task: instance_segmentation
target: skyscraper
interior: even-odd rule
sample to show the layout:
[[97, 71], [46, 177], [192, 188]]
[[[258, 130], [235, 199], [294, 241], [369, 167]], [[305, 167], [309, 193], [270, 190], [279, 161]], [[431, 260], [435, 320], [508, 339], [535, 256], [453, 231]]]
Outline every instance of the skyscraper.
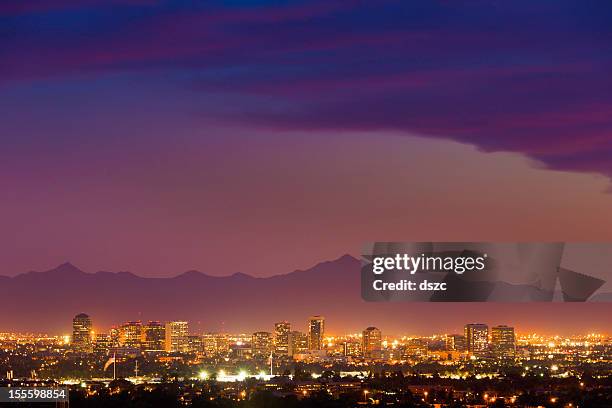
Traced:
[[515, 328], [503, 325], [492, 327], [491, 332], [491, 343], [492, 349], [495, 354], [499, 356], [506, 357], [514, 356], [516, 343], [515, 342], [515, 334], [514, 329]]
[[134, 348], [141, 348], [143, 335], [142, 325], [142, 321], [131, 321], [123, 324], [120, 328], [120, 343], [123, 347]]
[[465, 331], [466, 347], [468, 352], [472, 355], [479, 355], [485, 353], [488, 349], [488, 326], [485, 324], [478, 324], [467, 324], [465, 327]]
[[166, 339], [165, 343], [166, 351], [171, 352], [175, 352], [184, 353], [188, 352], [189, 346], [189, 338], [188, 340], [189, 331], [188, 322], [184, 321], [174, 321], [170, 322], [167, 322], [165, 332]]
[[110, 343], [111, 341], [111, 347], [118, 347], [120, 346], [121, 338], [121, 331], [120, 327], [112, 326], [109, 331]]
[[466, 351], [466, 339], [464, 335], [456, 334], [450, 334], [446, 336], [446, 351], [455, 351], [462, 352]]
[[325, 320], [323, 316], [316, 316], [310, 317], [308, 327], [308, 332], [309, 350], [322, 350], [324, 341], [324, 332]]
[[291, 324], [286, 321], [275, 323], [274, 341], [275, 347], [275, 353], [278, 355], [288, 355], [289, 349], [289, 334], [291, 330]]
[[251, 344], [251, 348], [253, 356], [268, 356], [272, 348], [272, 334], [268, 332], [255, 332], [252, 336]]
[[305, 353], [308, 349], [308, 345], [309, 343], [307, 334], [299, 331], [291, 331], [288, 336], [288, 344], [289, 346], [288, 351], [288, 355], [292, 356], [296, 354]]
[[73, 328], [72, 345], [75, 350], [81, 352], [92, 352], [92, 322], [90, 318], [87, 314], [82, 313], [77, 315], [73, 319]]
[[368, 327], [363, 331], [362, 336], [362, 351], [365, 358], [374, 359], [381, 357], [382, 345], [382, 339], [381, 332], [378, 328], [374, 327]]
[[143, 346], [146, 351], [165, 351], [165, 326], [161, 322], [157, 321], [150, 321], [143, 327]]

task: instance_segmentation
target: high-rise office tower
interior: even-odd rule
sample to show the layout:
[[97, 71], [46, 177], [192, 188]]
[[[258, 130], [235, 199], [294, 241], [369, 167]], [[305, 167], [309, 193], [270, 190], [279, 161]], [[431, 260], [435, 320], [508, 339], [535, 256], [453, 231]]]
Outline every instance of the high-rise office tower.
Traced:
[[269, 332], [256, 332], [252, 334], [251, 347], [252, 352], [253, 356], [268, 356], [272, 349], [272, 334]]
[[275, 349], [275, 353], [278, 355], [288, 355], [289, 349], [289, 334], [291, 330], [291, 324], [286, 321], [275, 323], [274, 341]]
[[455, 351], [462, 352], [466, 351], [466, 339], [464, 335], [458, 334], [447, 334], [446, 337], [446, 351]]
[[189, 346], [189, 326], [187, 321], [172, 321], [166, 323], [165, 335], [166, 337], [165, 346], [167, 352], [175, 352], [184, 353], [188, 352]]
[[477, 355], [485, 353], [488, 351], [488, 326], [485, 324], [467, 324], [465, 327], [465, 331], [466, 347], [468, 352], [472, 355]]
[[362, 350], [364, 357], [372, 359], [381, 357], [382, 347], [382, 339], [381, 332], [378, 328], [374, 327], [368, 327], [363, 331], [362, 336]]
[[285, 356], [289, 354], [289, 332], [291, 332], [291, 323], [287, 322], [279, 322], [274, 324], [274, 350], [276, 354], [280, 355]]
[[288, 355], [293, 356], [293, 355], [303, 353], [307, 351], [309, 346], [309, 342], [308, 338], [309, 338], [307, 334], [299, 331], [291, 331], [288, 336], [288, 342], [289, 346], [288, 351]]
[[131, 321], [123, 324], [120, 328], [120, 343], [123, 347], [136, 348], [142, 348], [143, 329], [141, 321]]
[[493, 352], [498, 355], [503, 357], [507, 357], [514, 356], [516, 347], [515, 334], [514, 329], [515, 328], [503, 325], [492, 327], [491, 332], [491, 344]]
[[90, 318], [87, 314], [82, 313], [77, 315], [73, 319], [73, 327], [72, 346], [76, 351], [83, 352], [92, 352], [92, 322]]
[[308, 332], [309, 350], [322, 350], [324, 341], [324, 332], [325, 320], [323, 316], [317, 316], [310, 317], [308, 325]]
[[149, 321], [143, 328], [143, 346], [146, 351], [165, 351], [165, 325], [158, 321]]

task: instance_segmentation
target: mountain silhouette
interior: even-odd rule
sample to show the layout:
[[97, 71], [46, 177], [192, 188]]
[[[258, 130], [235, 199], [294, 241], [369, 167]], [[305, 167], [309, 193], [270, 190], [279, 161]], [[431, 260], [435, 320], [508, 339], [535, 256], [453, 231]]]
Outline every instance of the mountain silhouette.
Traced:
[[[475, 321], [516, 326], [521, 331], [529, 330], [551, 334], [589, 332], [609, 329], [609, 308], [601, 303], [465, 303], [364, 302], [361, 297], [360, 261], [346, 254], [336, 260], [319, 263], [311, 268], [260, 279], [241, 272], [221, 278], [192, 270], [170, 278], [153, 278], [141, 277], [129, 272], [106, 272], [86, 273], [68, 262], [46, 272], [28, 272], [12, 277], [0, 276], [0, 332], [33, 332], [55, 334], [70, 334], [72, 317], [81, 312], [91, 316], [96, 330], [106, 330], [111, 326], [134, 320], [188, 320], [191, 332], [225, 331], [235, 333], [247, 333], [261, 330], [272, 331], [274, 322], [285, 320], [292, 322], [294, 330], [305, 331], [308, 317], [319, 314], [325, 316], [327, 333], [356, 333], [369, 326], [378, 326], [386, 334], [427, 334], [463, 331], [463, 324]], [[558, 315], [564, 315], [561, 323]], [[604, 298], [593, 300], [611, 301]]]
[[303, 329], [308, 316], [315, 314], [340, 315], [345, 305], [361, 304], [360, 291], [360, 262], [352, 256], [345, 255], [333, 261], [320, 263], [309, 269], [266, 278], [258, 278], [242, 273], [219, 277], [192, 270], [170, 278], [145, 278], [126, 272], [108, 272], [86, 273], [68, 262], [48, 271], [24, 273], [11, 278], [0, 277], [0, 296], [6, 312], [0, 322], [0, 330], [45, 331], [56, 333], [60, 330], [69, 331], [72, 317], [83, 311], [92, 317], [95, 327], [105, 328], [130, 320], [189, 320], [195, 332], [214, 330], [271, 330], [273, 322], [284, 320], [295, 321], [297, 329]]

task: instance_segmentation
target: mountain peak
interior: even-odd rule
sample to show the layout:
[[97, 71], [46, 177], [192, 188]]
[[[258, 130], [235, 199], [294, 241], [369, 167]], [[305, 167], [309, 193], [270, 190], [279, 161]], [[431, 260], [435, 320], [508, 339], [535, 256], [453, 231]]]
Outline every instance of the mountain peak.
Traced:
[[[336, 259], [335, 262], [345, 262], [347, 261], [351, 262], [358, 261], [360, 260], [351, 255], [347, 253], [348, 254], [345, 254]], [[332, 262], [334, 262], [333, 260]]]
[[321, 262], [310, 268], [305, 271], [307, 271], [324, 267], [336, 266], [337, 265], [352, 266], [359, 263], [359, 259], [356, 258], [349, 254], [345, 254], [333, 260], [325, 261]]
[[175, 276], [175, 278], [195, 278], [206, 277], [207, 275], [199, 271], [195, 270], [190, 270]]
[[80, 274], [84, 273], [84, 272], [70, 262], [65, 262], [53, 269], [46, 272], [68, 274]]
[[241, 272], [236, 272], [232, 274], [231, 277], [236, 278], [253, 278], [252, 276]]

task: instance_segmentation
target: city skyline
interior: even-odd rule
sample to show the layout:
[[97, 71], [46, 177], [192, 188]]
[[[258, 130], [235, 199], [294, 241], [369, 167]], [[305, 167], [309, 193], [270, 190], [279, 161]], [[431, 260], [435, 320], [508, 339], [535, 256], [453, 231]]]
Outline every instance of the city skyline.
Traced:
[[[78, 333], [77, 338], [83, 338], [86, 332], [91, 338], [97, 334], [108, 333], [130, 327], [139, 326], [139, 331], [135, 338], [145, 345], [147, 336], [146, 329], [152, 325], [169, 331], [168, 324], [183, 324], [185, 328], [181, 329], [185, 335], [195, 335], [218, 334], [240, 336], [262, 333], [267, 333], [276, 338], [281, 334], [287, 335], [296, 332], [309, 333], [314, 328], [311, 324], [313, 319], [321, 319], [328, 324], [327, 319], [320, 315], [313, 315], [302, 320], [301, 324], [293, 321], [284, 320], [270, 323], [267, 327], [261, 327], [252, 332], [227, 330], [223, 331], [209, 330], [196, 330], [189, 321], [172, 319], [167, 321], [157, 320], [140, 320], [118, 321], [108, 327], [102, 328], [94, 325], [95, 318], [87, 313], [79, 313], [73, 319], [71, 329], [72, 335], [67, 335], [66, 331], [54, 333], [35, 331], [12, 332], [8, 330], [0, 330], [0, 334], [49, 335], [50, 336], [75, 338], [75, 333]], [[376, 330], [385, 337], [424, 337], [447, 336], [461, 336], [465, 338], [465, 350], [475, 349], [468, 339], [473, 335], [467, 331], [474, 327], [487, 333], [486, 338], [488, 343], [496, 335], [502, 339], [504, 338], [503, 330], [510, 329], [518, 336], [572, 337], [577, 336], [599, 336], [606, 337], [612, 335], [607, 331], [588, 330], [583, 332], [576, 332], [567, 334], [538, 332], [538, 331], [517, 329], [516, 324], [508, 324], [510, 319], [498, 319], [492, 322], [478, 322], [474, 321], [461, 323], [454, 327], [441, 331], [434, 331], [424, 334], [417, 334], [406, 332], [398, 333], [381, 330], [379, 325], [363, 327], [363, 330], [343, 331], [330, 332], [324, 329], [316, 346], [309, 342], [307, 346], [313, 350], [320, 349], [324, 344], [322, 340], [329, 337], [354, 336], [369, 330]], [[287, 351], [287, 344], [281, 350]], [[82, 319], [86, 319], [88, 323], [84, 324]], [[495, 330], [502, 331], [494, 335]]]
[[[361, 344], [358, 354], [364, 358], [374, 360], [381, 359], [381, 350], [397, 346], [397, 340], [428, 339], [435, 341], [443, 341], [444, 350], [462, 352], [478, 357], [493, 353], [502, 357], [514, 357], [517, 345], [525, 341], [548, 341], [552, 339], [561, 344], [573, 338], [589, 338], [604, 341], [609, 337], [607, 333], [584, 333], [571, 336], [542, 336], [536, 333], [523, 333], [513, 325], [467, 322], [462, 324], [464, 331], [460, 334], [449, 331], [442, 333], [431, 333], [427, 336], [410, 336], [386, 333], [376, 326], [369, 326], [357, 333], [327, 333], [324, 328], [326, 320], [324, 316], [314, 315], [307, 318], [302, 326], [296, 325], [286, 320], [270, 323], [268, 332], [263, 328], [251, 333], [213, 332], [195, 332], [188, 321], [169, 321], [163, 322], [158, 320], [118, 322], [106, 331], [95, 330], [94, 319], [85, 313], [78, 313], [72, 320], [72, 335], [58, 336], [76, 352], [91, 353], [104, 351], [116, 353], [119, 349], [140, 349], [146, 352], [191, 353], [198, 350], [206, 353], [206, 339], [223, 338], [226, 343], [222, 348], [250, 346], [252, 357], [265, 358], [272, 355], [291, 356], [295, 353], [328, 351], [338, 345], [336, 341], [345, 342], [344, 352], [347, 356], [346, 342]], [[296, 349], [295, 341], [300, 341], [299, 334], [305, 334], [307, 338], [302, 348]], [[19, 333], [0, 333], [0, 341], [19, 336]], [[200, 340], [196, 345], [190, 339], [196, 337]], [[95, 347], [99, 342], [104, 348]], [[314, 354], [317, 358], [323, 355]], [[153, 343], [156, 347], [149, 347]]]
[[258, 408], [286, 402], [296, 406], [356, 407], [366, 405], [396, 405], [400, 403], [422, 408], [441, 405], [494, 407], [501, 406], [522, 408], [532, 406], [573, 408], [579, 406], [608, 407], [610, 399], [610, 376], [612, 364], [612, 337], [594, 333], [578, 336], [520, 335], [513, 324], [464, 323], [464, 334], [390, 337], [375, 326], [366, 327], [359, 333], [329, 335], [325, 331], [327, 319], [320, 315], [305, 317], [301, 326], [307, 328], [307, 333], [300, 332], [287, 320], [269, 322], [265, 329], [243, 334], [216, 333], [192, 334], [187, 321], [149, 322], [130, 321], [118, 324], [107, 333], [93, 332], [93, 318], [80, 312], [72, 318], [73, 336], [41, 336], [0, 333], [0, 384], [15, 390], [26, 387], [60, 388], [69, 393], [71, 404], [76, 400], [85, 404], [106, 400], [108, 405], [119, 398], [129, 398], [133, 401], [166, 395], [167, 401], [196, 406], [203, 401], [209, 406], [238, 407], [247, 403]]

